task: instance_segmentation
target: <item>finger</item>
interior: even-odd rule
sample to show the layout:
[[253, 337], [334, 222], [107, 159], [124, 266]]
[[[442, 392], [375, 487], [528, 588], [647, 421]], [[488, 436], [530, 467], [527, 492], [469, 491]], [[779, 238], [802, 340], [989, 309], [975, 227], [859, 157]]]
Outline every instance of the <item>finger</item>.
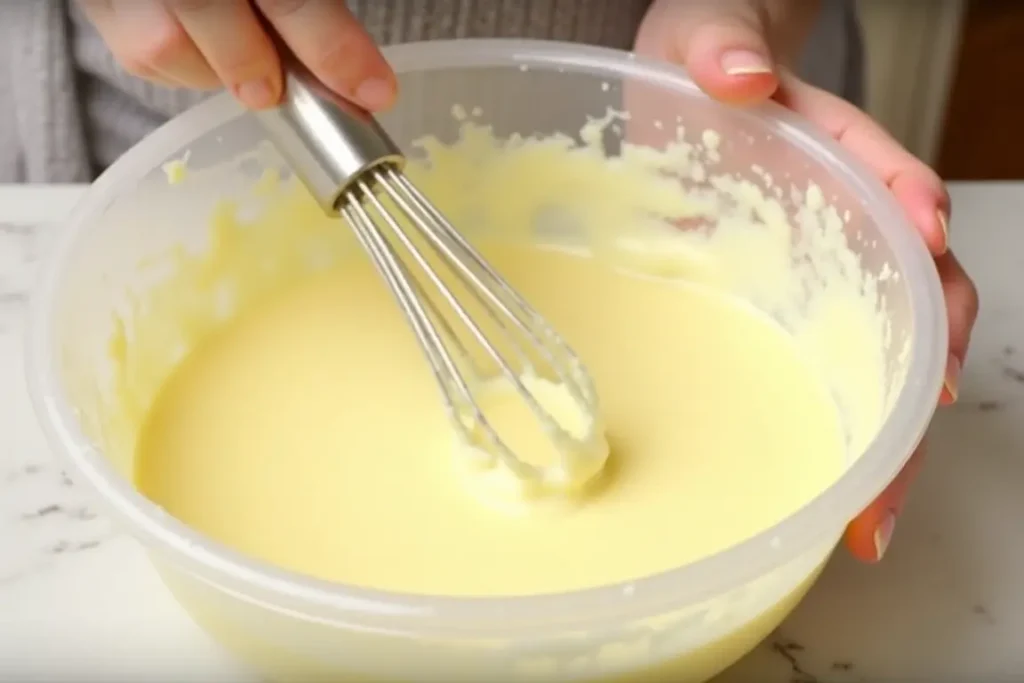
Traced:
[[886, 553], [892, 540], [897, 520], [904, 507], [909, 487], [918, 474], [925, 455], [926, 445], [922, 443], [916, 450], [903, 469], [881, 495], [847, 526], [844, 536], [844, 544], [852, 555], [863, 562], [874, 563], [881, 561]]
[[901, 147], [884, 129], [858, 108], [836, 96], [802, 82], [788, 74], [783, 74], [781, 86], [775, 97], [779, 102], [823, 128], [851, 153], [875, 172], [894, 194], [934, 255], [942, 255], [948, 247], [949, 196], [939, 176], [927, 166]]
[[280, 100], [282, 88], [282, 71], [277, 51], [250, 4], [247, 0], [164, 0], [173, 11], [221, 83], [249, 108], [262, 109], [276, 105]]
[[718, 100], [734, 104], [749, 104], [767, 99], [779, 85], [774, 70], [774, 59], [767, 40], [765, 17], [759, 9], [760, 4], [742, 0], [699, 0], [690, 2], [661, 2], [654, 5], [638, 35], [637, 52], [684, 65], [697, 84], [707, 93]]
[[373, 40], [343, 2], [335, 0], [256, 0], [258, 6], [299, 60], [325, 85], [339, 95], [372, 111], [386, 110], [394, 101], [397, 91], [395, 75], [384, 59]]
[[[846, 546], [854, 556], [863, 561], [871, 563], [880, 561], [891, 543], [896, 522], [904, 507], [909, 487], [919, 471], [924, 454], [923, 443], [913, 455], [903, 470], [873, 503], [848, 525], [844, 538]], [[948, 404], [955, 401], [958, 389], [959, 371], [967, 352], [973, 327], [979, 311], [979, 300], [976, 288], [951, 251], [937, 258], [937, 264], [945, 295], [949, 320], [949, 364], [955, 368], [952, 373], [948, 366], [941, 402]]]
[[717, 2], [713, 4], [696, 3], [691, 11], [697, 15], [687, 22], [677, 37], [682, 61], [698, 85], [711, 96], [721, 101], [739, 105], [756, 103], [767, 99], [778, 88], [778, 81], [774, 72], [774, 59], [765, 37], [766, 27], [760, 14], [753, 9], [751, 3]]
[[175, 16], [158, 0], [81, 0], [83, 10], [119, 63], [126, 71], [138, 77], [170, 87], [210, 88], [219, 85], [219, 81]]
[[945, 254], [937, 258], [936, 262], [945, 297], [949, 326], [949, 354], [944, 385], [940, 399], [941, 405], [950, 405], [957, 400], [959, 393], [959, 383], [961, 370], [966, 357], [971, 336], [979, 309], [979, 299], [977, 289], [951, 251]]

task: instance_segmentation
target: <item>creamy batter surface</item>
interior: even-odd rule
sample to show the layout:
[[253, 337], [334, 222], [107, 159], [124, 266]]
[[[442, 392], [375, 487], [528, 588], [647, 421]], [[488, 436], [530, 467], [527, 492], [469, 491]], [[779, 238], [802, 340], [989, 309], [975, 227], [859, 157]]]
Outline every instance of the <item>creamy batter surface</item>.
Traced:
[[504, 247], [490, 251], [492, 262], [556, 325], [587, 363], [597, 384], [612, 454], [600, 482], [574, 500], [513, 506], [462, 463], [431, 375], [391, 296], [365, 259], [291, 287], [215, 335], [192, 353], [161, 391], [139, 442], [138, 482], [145, 493], [188, 525], [256, 558], [321, 578], [394, 591], [455, 595], [535, 594], [626, 581], [695, 561], [759, 532], [796, 510], [839, 475], [844, 447], [838, 414], [822, 380], [803, 363], [791, 338], [763, 315], [731, 297], [704, 288], [625, 273], [593, 258], [537, 248]]

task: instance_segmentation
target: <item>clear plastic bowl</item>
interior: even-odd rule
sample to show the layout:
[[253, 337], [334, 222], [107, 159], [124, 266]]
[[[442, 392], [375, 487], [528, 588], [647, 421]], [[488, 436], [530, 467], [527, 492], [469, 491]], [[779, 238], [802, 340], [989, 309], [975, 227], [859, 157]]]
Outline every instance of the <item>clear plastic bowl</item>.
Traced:
[[111, 316], [128, 289], [140, 286], [137, 263], [173, 244], [202, 238], [215, 200], [249, 183], [245, 167], [225, 169], [223, 182], [206, 186], [170, 187], [161, 166], [188, 153], [190, 168], [211, 167], [254, 147], [263, 139], [261, 128], [228, 97], [218, 96], [168, 123], [125, 155], [93, 185], [60, 233], [34, 301], [28, 374], [35, 407], [54, 448], [75, 478], [94, 488], [106, 511], [146, 547], [170, 588], [193, 616], [222, 642], [272, 678], [283, 680], [642, 680], [697, 681], [710, 678], [742, 656], [778, 625], [814, 580], [850, 520], [893, 479], [923, 435], [939, 395], [946, 356], [946, 321], [939, 282], [930, 256], [885, 187], [870, 172], [797, 117], [774, 104], [743, 111], [720, 106], [704, 96], [683, 71], [610, 50], [541, 42], [487, 40], [412, 44], [386, 50], [404, 89], [401, 106], [383, 122], [401, 145], [427, 132], [449, 139], [456, 133], [452, 104], [479, 105], [499, 134], [577, 132], [584, 119], [621, 106], [624, 90], [648, 103], [633, 113], [633, 127], [676, 115], [720, 131], [724, 164], [749, 175], [751, 162], [798, 185], [811, 180], [848, 212], [860, 238], [852, 243], [868, 269], [892, 271], [880, 281], [894, 335], [910, 338], [910, 353], [887, 359], [898, 393], [877, 436], [834, 485], [778, 525], [713, 557], [623, 585], [529, 598], [458, 599], [392, 594], [328, 583], [285, 572], [238, 554], [171, 518], [133, 488], [131, 444], [113, 444], [96, 424], [96, 398], [109, 383], [108, 339]]

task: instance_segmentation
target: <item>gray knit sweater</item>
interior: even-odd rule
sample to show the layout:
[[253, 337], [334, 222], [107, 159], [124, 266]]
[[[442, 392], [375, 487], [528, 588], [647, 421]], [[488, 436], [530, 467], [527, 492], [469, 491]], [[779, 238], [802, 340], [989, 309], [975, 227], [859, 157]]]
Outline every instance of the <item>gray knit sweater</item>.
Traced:
[[[208, 94], [157, 87], [126, 74], [114, 60], [97, 34], [69, 0], [0, 0], [0, 131], [0, 182], [88, 182], [139, 139], [168, 118], [193, 105]], [[572, 41], [628, 49], [651, 0], [349, 0], [349, 5], [381, 44], [458, 37], [523, 37]], [[801, 74], [810, 81], [859, 103], [861, 92], [861, 47], [854, 12], [848, 0], [828, 0], [801, 62]]]

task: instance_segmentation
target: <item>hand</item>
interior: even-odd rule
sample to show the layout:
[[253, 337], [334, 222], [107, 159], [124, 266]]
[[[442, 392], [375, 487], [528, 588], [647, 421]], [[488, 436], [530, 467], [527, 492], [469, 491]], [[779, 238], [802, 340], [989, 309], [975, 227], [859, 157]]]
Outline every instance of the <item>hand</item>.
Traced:
[[249, 108], [258, 109], [276, 106], [282, 94], [282, 64], [274, 33], [321, 82], [342, 96], [374, 112], [388, 108], [396, 96], [396, 78], [371, 37], [342, 2], [323, 0], [79, 0], [83, 9], [122, 66], [133, 75], [167, 86], [203, 89], [225, 87]]
[[[940, 405], [956, 402], [961, 369], [978, 309], [978, 296], [973, 284], [947, 247], [950, 199], [938, 175], [904, 149], [863, 111], [837, 97], [802, 81], [787, 71], [817, 14], [818, 3], [811, 0], [654, 0], [638, 35], [636, 47], [638, 53], [684, 65], [700, 87], [717, 100], [739, 105], [753, 104], [772, 98], [819, 126], [876, 173], [887, 184], [934, 255], [944, 290], [949, 319], [950, 351]], [[855, 557], [867, 562], [879, 562], [890, 544], [895, 521], [902, 510], [909, 484], [921, 465], [923, 445], [883, 494], [847, 526], [844, 542]]]

